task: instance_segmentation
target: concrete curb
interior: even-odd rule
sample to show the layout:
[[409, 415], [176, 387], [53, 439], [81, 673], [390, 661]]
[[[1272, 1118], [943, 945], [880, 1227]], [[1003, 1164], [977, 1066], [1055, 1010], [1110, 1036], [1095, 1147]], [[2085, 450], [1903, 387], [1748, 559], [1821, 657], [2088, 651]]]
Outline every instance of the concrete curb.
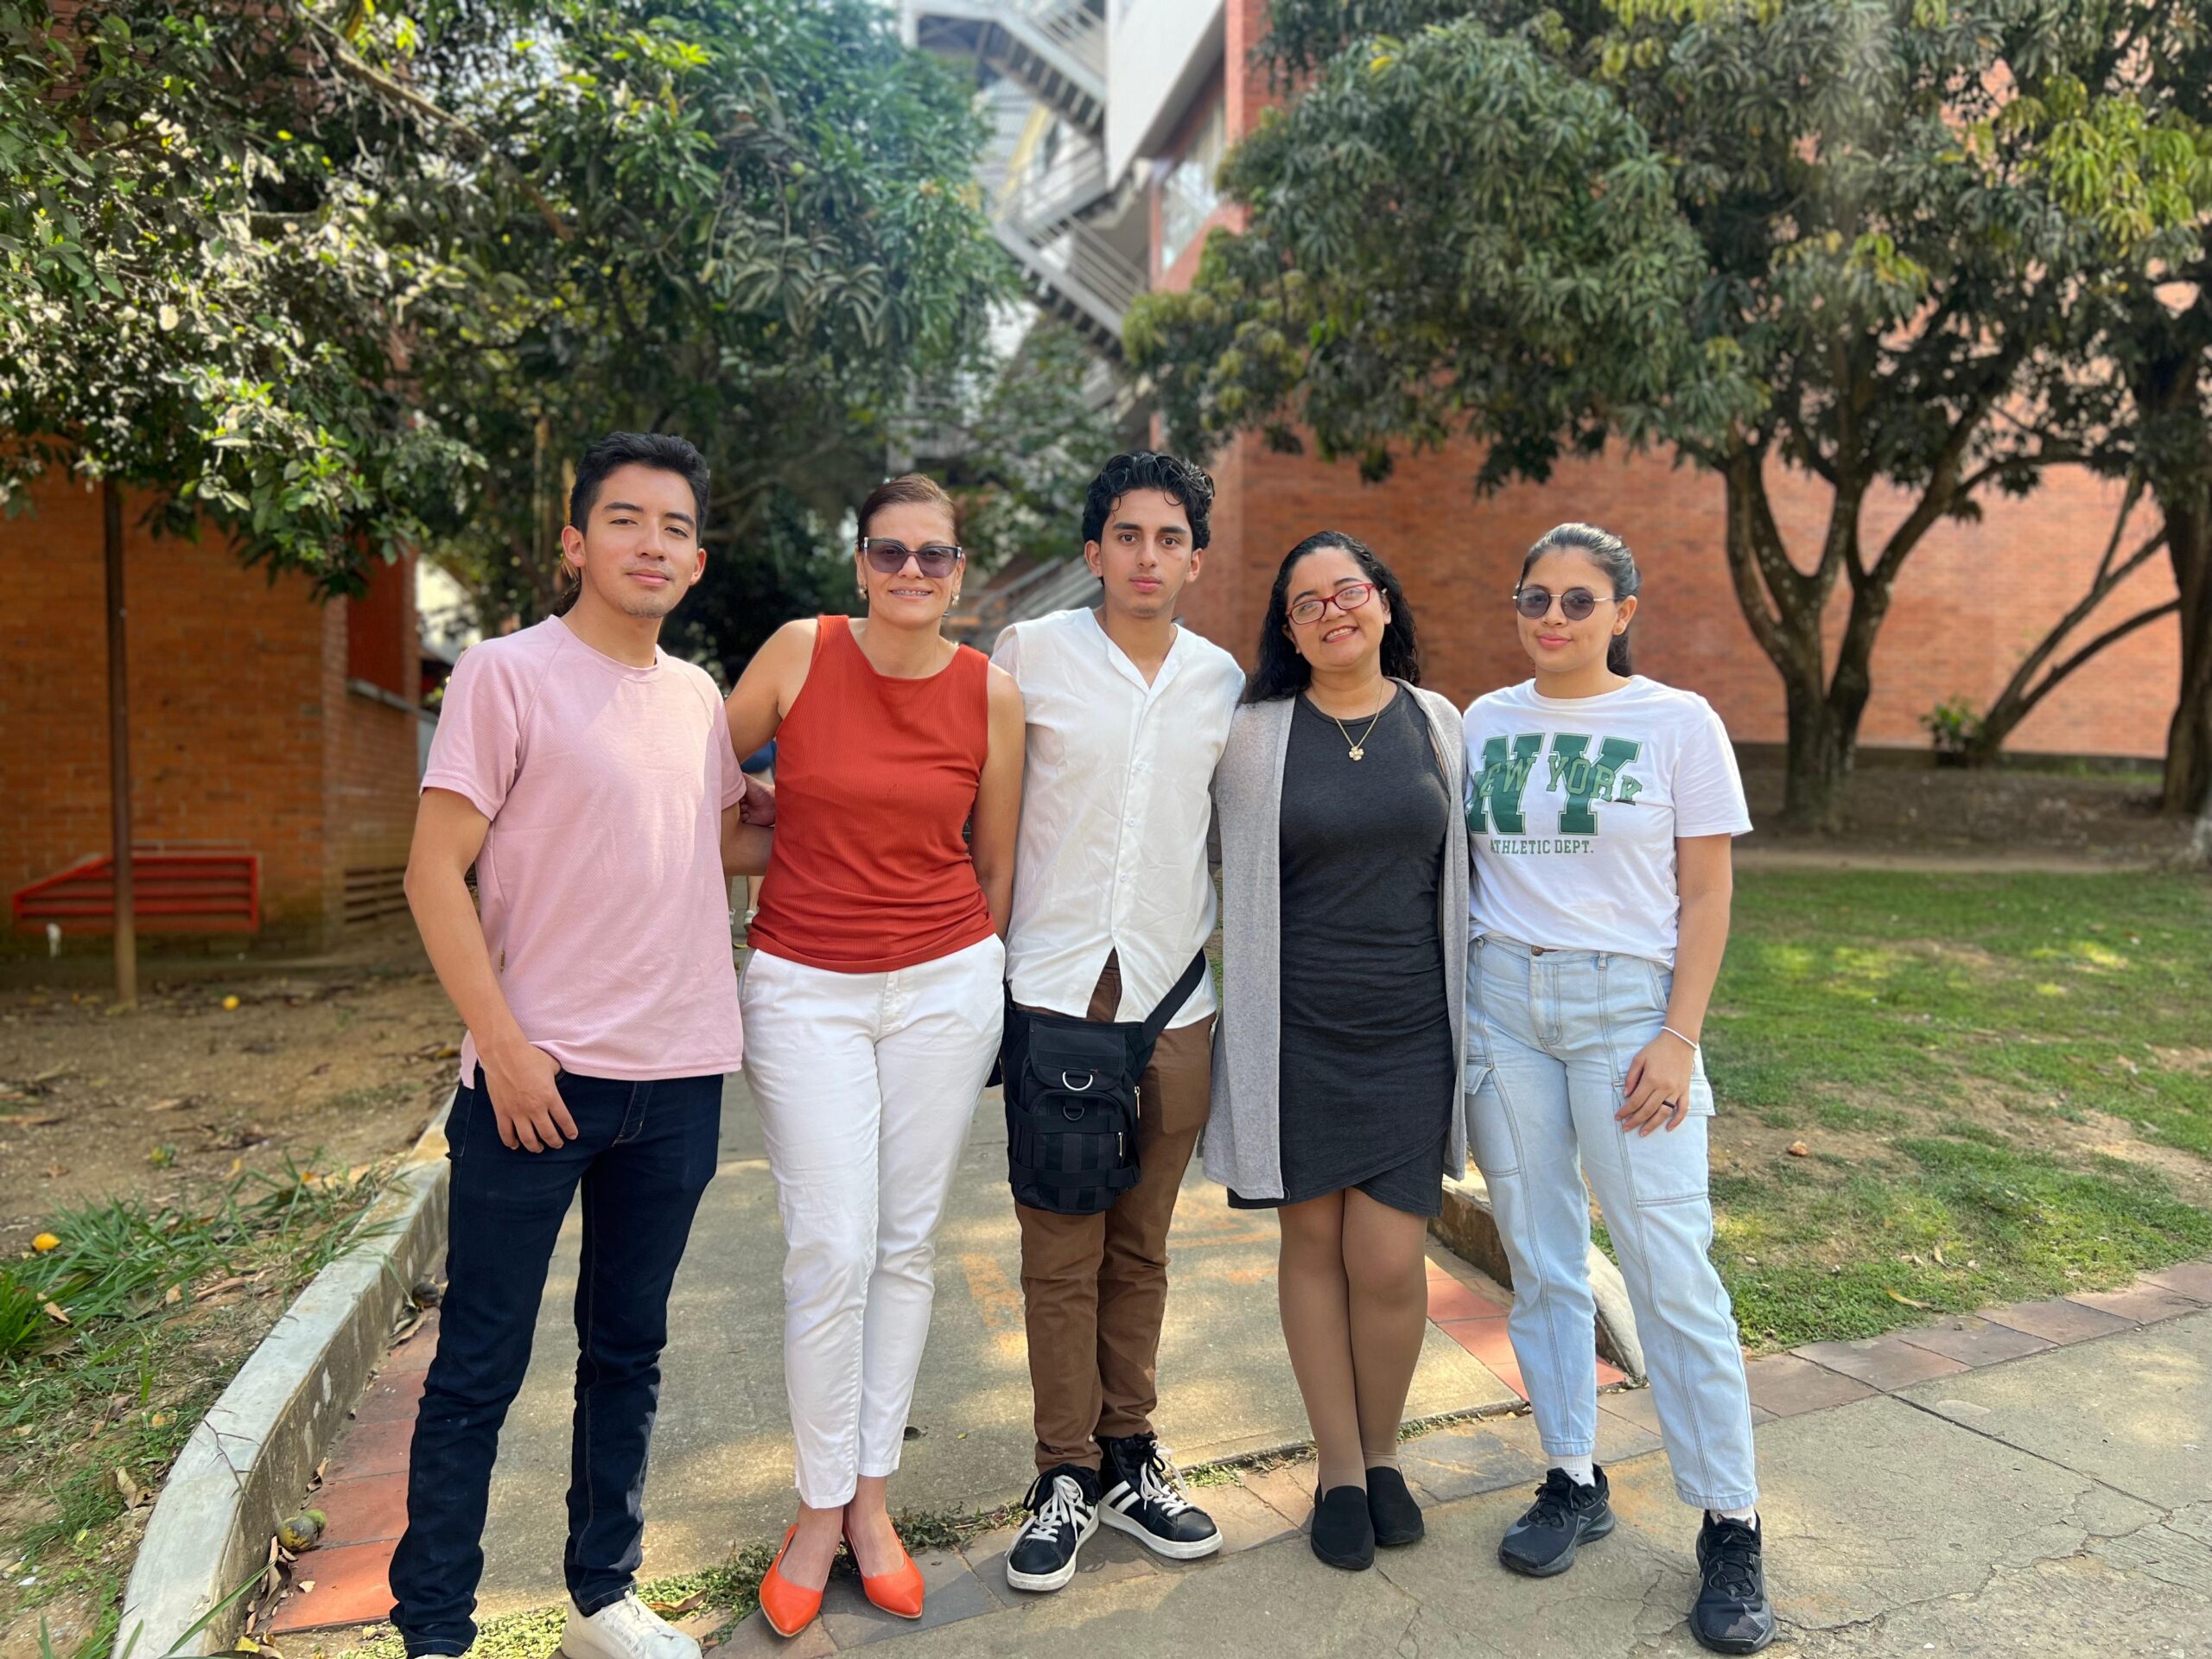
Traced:
[[[1484, 1180], [1471, 1167], [1466, 1178], [1446, 1178], [1442, 1213], [1430, 1224], [1430, 1230], [1444, 1243], [1506, 1287], [1512, 1285], [1510, 1264], [1500, 1238]], [[1618, 1268], [1592, 1240], [1587, 1252], [1587, 1272], [1596, 1305], [1596, 1345], [1599, 1353], [1637, 1382], [1648, 1380], [1643, 1354], [1625, 1287]]]
[[264, 1566], [270, 1538], [311, 1478], [317, 1464], [385, 1352], [387, 1338], [412, 1286], [433, 1269], [447, 1238], [447, 1109], [442, 1107], [362, 1222], [372, 1233], [318, 1274], [279, 1319], [186, 1443], [161, 1491], [127, 1584], [115, 1650], [144, 1659], [176, 1653], [202, 1655], [229, 1650], [243, 1618], [242, 1603], [186, 1641], [184, 1633]]

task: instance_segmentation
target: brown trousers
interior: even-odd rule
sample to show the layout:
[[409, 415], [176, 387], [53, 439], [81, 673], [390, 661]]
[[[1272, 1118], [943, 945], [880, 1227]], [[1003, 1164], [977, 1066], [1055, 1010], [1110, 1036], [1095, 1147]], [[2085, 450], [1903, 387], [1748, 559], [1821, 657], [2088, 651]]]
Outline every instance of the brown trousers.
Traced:
[[[1209, 1113], [1212, 1018], [1164, 1033], [1140, 1082], [1139, 1181], [1103, 1214], [1071, 1217], [1017, 1205], [1038, 1469], [1073, 1463], [1096, 1471], [1102, 1461], [1096, 1439], [1147, 1433], [1156, 1401], [1156, 1360], [1166, 1295], [1167, 1236], [1181, 1181]], [[1121, 991], [1117, 961], [1109, 955], [1085, 1017], [1109, 1021], [1116, 1017]]]

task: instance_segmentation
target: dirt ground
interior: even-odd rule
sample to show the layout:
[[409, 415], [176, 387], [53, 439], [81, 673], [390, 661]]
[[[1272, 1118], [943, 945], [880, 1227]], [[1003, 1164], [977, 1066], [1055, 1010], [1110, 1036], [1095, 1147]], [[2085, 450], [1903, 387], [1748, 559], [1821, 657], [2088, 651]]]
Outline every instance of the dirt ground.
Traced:
[[41, 984], [36, 966], [16, 963], [0, 986], [0, 1253], [19, 1250], [59, 1208], [124, 1193], [154, 1198], [237, 1171], [282, 1169], [285, 1157], [349, 1167], [404, 1150], [452, 1088], [460, 1026], [404, 919], [311, 968], [242, 963], [225, 973], [200, 960], [167, 977], [157, 955], [142, 966], [142, 999], [136, 1013], [111, 1013], [106, 995], [86, 989], [82, 961], [66, 961]]
[[[1988, 859], [1993, 864], [2080, 861], [2094, 865], [2158, 864], [2180, 852], [2189, 838], [2188, 823], [2158, 816], [2159, 777], [2154, 769], [2103, 773], [2024, 769], [1967, 770], [1903, 764], [1900, 758], [1865, 755], [1846, 792], [1840, 833], [1832, 837], [1789, 836], [1762, 827], [1742, 843], [1747, 850], [1862, 852], [1878, 851]], [[1743, 769], [1754, 823], [1770, 825], [1782, 810], [1785, 779], [1780, 765], [1750, 762]]]

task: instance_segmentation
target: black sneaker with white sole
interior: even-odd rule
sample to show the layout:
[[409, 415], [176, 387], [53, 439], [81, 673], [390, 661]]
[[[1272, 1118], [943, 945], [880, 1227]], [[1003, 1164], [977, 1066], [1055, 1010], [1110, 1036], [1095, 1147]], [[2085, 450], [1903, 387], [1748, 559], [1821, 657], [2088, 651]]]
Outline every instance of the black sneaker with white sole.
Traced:
[[1701, 1586], [1689, 1619], [1694, 1637], [1707, 1649], [1728, 1654], [1751, 1654], [1762, 1650], [1776, 1638], [1777, 1622], [1764, 1585], [1762, 1534], [1758, 1525], [1707, 1514], [1696, 1546]]
[[1173, 1560], [1193, 1560], [1213, 1554], [1221, 1548], [1221, 1533], [1212, 1519], [1185, 1497], [1169, 1458], [1151, 1433], [1128, 1437], [1100, 1438], [1104, 1458], [1100, 1478], [1104, 1489], [1100, 1517], [1109, 1525], [1130, 1535], [1154, 1553]]
[[1579, 1545], [1607, 1536], [1616, 1525], [1609, 1503], [1609, 1483], [1602, 1468], [1593, 1468], [1594, 1484], [1583, 1485], [1559, 1467], [1553, 1467], [1535, 1493], [1535, 1503], [1509, 1529], [1499, 1546], [1499, 1560], [1505, 1567], [1527, 1576], [1547, 1577], [1563, 1573], [1573, 1565]]
[[1060, 1465], [1039, 1475], [1024, 1500], [1028, 1512], [1007, 1556], [1007, 1580], [1013, 1589], [1047, 1592], [1063, 1587], [1073, 1576], [1080, 1548], [1095, 1532], [1098, 1524], [1099, 1476], [1078, 1465]]

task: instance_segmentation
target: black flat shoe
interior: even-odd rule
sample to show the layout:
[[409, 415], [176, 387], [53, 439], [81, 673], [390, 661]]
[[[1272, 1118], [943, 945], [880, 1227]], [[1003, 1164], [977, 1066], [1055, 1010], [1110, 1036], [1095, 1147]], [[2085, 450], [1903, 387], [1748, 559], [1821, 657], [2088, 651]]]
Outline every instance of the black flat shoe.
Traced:
[[1366, 1470], [1366, 1499], [1376, 1544], [1384, 1548], [1403, 1547], [1418, 1541], [1426, 1535], [1423, 1516], [1399, 1469], [1378, 1465]]
[[1341, 1486], [1319, 1495], [1312, 1518], [1310, 1542], [1313, 1554], [1325, 1564], [1345, 1570], [1363, 1570], [1372, 1567], [1376, 1535], [1369, 1511], [1366, 1494], [1358, 1487]]

